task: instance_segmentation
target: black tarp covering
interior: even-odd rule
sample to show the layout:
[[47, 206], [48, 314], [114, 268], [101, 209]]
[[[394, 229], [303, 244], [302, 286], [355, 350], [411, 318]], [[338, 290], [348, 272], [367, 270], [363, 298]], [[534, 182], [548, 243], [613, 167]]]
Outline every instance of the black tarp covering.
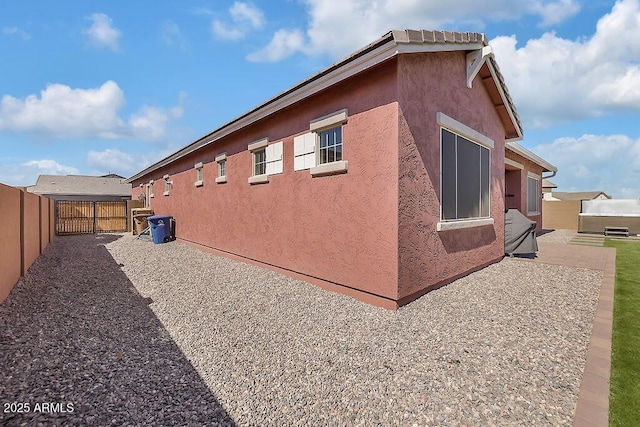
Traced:
[[511, 255], [516, 254], [531, 254], [537, 252], [538, 248], [535, 234], [536, 222], [531, 220], [525, 216], [516, 209], [509, 209], [505, 214], [505, 254]]

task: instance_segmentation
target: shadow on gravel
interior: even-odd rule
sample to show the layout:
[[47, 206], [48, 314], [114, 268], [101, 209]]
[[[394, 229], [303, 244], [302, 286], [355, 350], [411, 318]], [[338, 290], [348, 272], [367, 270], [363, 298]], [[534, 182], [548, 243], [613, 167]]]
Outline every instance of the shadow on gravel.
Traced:
[[29, 274], [16, 285], [6, 301], [0, 305], [0, 424], [5, 425], [236, 425], [171, 338], [148, 306], [150, 301], [140, 296], [103, 245], [121, 237], [104, 234], [56, 237], [30, 269]]

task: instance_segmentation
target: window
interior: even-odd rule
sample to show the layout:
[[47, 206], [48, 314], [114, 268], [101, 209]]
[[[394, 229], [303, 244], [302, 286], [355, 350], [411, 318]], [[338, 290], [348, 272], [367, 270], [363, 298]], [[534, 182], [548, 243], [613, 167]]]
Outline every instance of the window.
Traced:
[[540, 213], [540, 177], [534, 174], [529, 173], [527, 179], [527, 213], [531, 215]]
[[263, 139], [249, 144], [248, 149], [252, 152], [253, 174], [248, 180], [250, 184], [266, 183], [269, 182], [269, 176], [282, 173], [283, 171], [283, 141], [269, 143], [268, 138]]
[[164, 185], [164, 191], [163, 195], [165, 196], [169, 196], [170, 192], [171, 184], [173, 183], [168, 179], [170, 178], [168, 174], [165, 174], [163, 178], [165, 180]]
[[218, 177], [216, 177], [216, 183], [225, 183], [227, 182], [226, 171], [226, 157], [227, 159], [226, 153], [223, 153], [216, 156], [215, 161], [217, 162], [218, 168]]
[[203, 186], [203, 164], [204, 163], [200, 162], [196, 164], [195, 163], [194, 167], [196, 171], [196, 181], [194, 185], [197, 187], [199, 187]]
[[441, 128], [441, 220], [437, 225], [437, 230], [442, 231], [493, 224], [494, 220], [490, 216], [490, 164], [491, 150], [494, 145], [494, 141], [443, 113], [437, 113], [437, 121]]
[[253, 154], [253, 162], [254, 168], [253, 175], [262, 175], [266, 174], [266, 149], [263, 148], [252, 152]]
[[154, 180], [150, 180], [149, 184], [148, 185], [148, 196], [149, 198], [153, 198], [154, 196]]
[[312, 176], [321, 176], [347, 172], [348, 162], [343, 159], [343, 125], [347, 123], [348, 116], [347, 109], [310, 121], [310, 132], [294, 138], [294, 171], [309, 169]]
[[489, 217], [490, 213], [489, 206], [489, 198], [490, 153], [488, 149], [446, 129], [442, 129], [441, 141], [442, 155], [442, 192], [441, 196], [442, 212], [442, 220], [454, 220]]
[[320, 143], [319, 148], [319, 155], [318, 164], [324, 164], [342, 160], [342, 126], [319, 132], [318, 135]]

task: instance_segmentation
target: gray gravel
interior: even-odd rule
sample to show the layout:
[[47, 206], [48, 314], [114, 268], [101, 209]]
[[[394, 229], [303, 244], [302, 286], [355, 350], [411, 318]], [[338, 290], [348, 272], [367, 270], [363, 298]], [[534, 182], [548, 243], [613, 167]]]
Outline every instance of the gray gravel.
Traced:
[[138, 424], [147, 417], [155, 416], [154, 424], [216, 424], [218, 420], [250, 425], [570, 425], [577, 399], [602, 273], [507, 259], [430, 293], [393, 313], [264, 269], [208, 254], [177, 242], [157, 246], [127, 235], [116, 240], [110, 236], [85, 236], [57, 238], [1, 307], [2, 339], [15, 350], [2, 357], [3, 371], [11, 373], [0, 380], [0, 394], [6, 400], [67, 400], [76, 403], [76, 412], [59, 416], [65, 422], [93, 418], [106, 426], [110, 419]]
[[556, 243], [567, 243], [571, 241], [576, 235], [576, 230], [560, 229], [555, 230], [545, 231], [544, 233], [536, 237], [539, 242]]

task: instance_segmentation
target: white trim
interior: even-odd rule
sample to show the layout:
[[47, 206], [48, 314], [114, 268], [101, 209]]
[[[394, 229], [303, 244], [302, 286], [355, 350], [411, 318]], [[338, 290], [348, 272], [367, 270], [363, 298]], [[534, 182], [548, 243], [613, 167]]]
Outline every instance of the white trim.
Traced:
[[203, 162], [198, 162], [200, 163], [196, 163], [194, 166], [195, 169], [202, 168], [203, 166]]
[[313, 120], [310, 123], [310, 131], [317, 132], [342, 125], [346, 123], [348, 118], [348, 113], [347, 109], [343, 109], [338, 111], [324, 116]]
[[521, 170], [525, 169], [524, 168], [524, 165], [511, 159], [505, 157], [505, 165], [509, 165], [513, 167], [515, 167]]
[[194, 184], [195, 187], [202, 187], [203, 185], [203, 181], [201, 180], [197, 181]]
[[330, 175], [342, 173], [346, 173], [348, 169], [348, 161], [343, 160], [329, 163], [321, 164], [317, 166], [310, 168], [310, 173], [313, 177], [320, 176]]
[[165, 174], [163, 177], [163, 179], [168, 180], [170, 176], [169, 174]]
[[540, 181], [541, 180], [541, 176], [530, 171], [527, 172], [527, 177], [530, 178]]
[[452, 221], [441, 221], [437, 223], [436, 228], [437, 231], [446, 231], [462, 229], [471, 228], [489, 225], [493, 225], [495, 221], [493, 218], [483, 218], [479, 219], [475, 219]]
[[248, 150], [251, 151], [259, 150], [259, 149], [267, 147], [269, 143], [269, 139], [267, 138], [263, 138], [261, 139], [253, 142], [248, 145]]
[[[169, 156], [131, 177], [128, 181], [133, 181], [169, 164], [256, 122], [317, 93], [400, 54], [432, 52], [467, 51], [481, 49], [486, 45], [483, 41], [470, 43], [421, 43], [396, 41], [393, 36], [386, 36], [387, 40], [382, 39], [373, 43], [369, 46], [379, 45], [365, 52], [359, 51], [349, 57], [345, 58], [309, 77], [298, 84], [259, 105]], [[491, 61], [486, 61], [502, 100], [516, 129], [518, 137], [512, 140], [522, 140], [522, 132], [500, 83]]]
[[263, 175], [255, 175], [248, 178], [248, 183], [253, 185], [254, 184], [268, 183], [269, 181], [269, 175], [265, 174], [261, 174]]
[[226, 175], [222, 176], [216, 177], [215, 182], [218, 184], [222, 183], [226, 183], [227, 181], [227, 176]]
[[220, 154], [215, 157], [215, 161], [218, 162], [218, 163], [227, 159], [227, 153], [225, 152]]
[[452, 118], [441, 112], [437, 112], [436, 117], [437, 123], [441, 126], [453, 131], [456, 133], [490, 149], [494, 149], [494, 141], [488, 137]]
[[548, 171], [553, 172], [557, 172], [557, 167], [556, 167], [534, 153], [519, 144], [515, 142], [508, 142], [505, 144], [505, 148], [519, 155], [524, 158], [533, 162], [541, 166]]
[[493, 52], [491, 46], [487, 45], [475, 51], [471, 52], [466, 55], [467, 71], [467, 87], [472, 88], [474, 78], [475, 78], [488, 57], [493, 57]]

